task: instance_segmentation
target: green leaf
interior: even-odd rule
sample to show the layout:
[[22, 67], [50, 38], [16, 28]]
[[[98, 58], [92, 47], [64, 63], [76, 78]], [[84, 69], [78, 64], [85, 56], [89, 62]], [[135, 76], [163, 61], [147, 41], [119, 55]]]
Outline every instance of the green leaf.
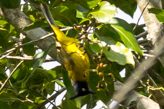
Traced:
[[62, 107], [61, 105], [62, 109], [80, 109], [79, 105], [78, 107], [78, 102], [77, 104], [75, 100], [71, 100], [67, 99], [62, 102]]
[[77, 18], [82, 18], [82, 19], [86, 18], [89, 11], [89, 10], [79, 5], [77, 6], [76, 15]]
[[0, 107], [3, 109], [14, 109], [8, 104], [10, 103], [5, 102], [1, 101], [3, 102], [0, 102]]
[[88, 9], [92, 9], [96, 7], [97, 5], [101, 0], [76, 0], [72, 2], [76, 3], [77, 3], [77, 4], [82, 6]]
[[44, 80], [45, 80], [47, 75], [46, 74], [46, 70], [44, 70], [40, 68], [39, 68], [35, 70], [36, 71], [32, 73], [29, 77], [28, 83], [27, 83], [29, 87], [38, 87], [36, 86], [40, 87], [40, 84], [41, 86], [44, 82]]
[[36, 109], [37, 108], [36, 104], [22, 101], [23, 102], [16, 101], [18, 102], [11, 103], [13, 104], [9, 106], [11, 106], [11, 109]]
[[128, 31], [132, 32], [133, 30], [133, 26], [131, 24], [127, 23], [128, 22], [124, 20], [119, 18], [113, 18], [110, 23], [111, 24], [116, 24], [121, 26], [127, 30]]
[[[67, 95], [70, 97], [74, 95], [74, 90], [72, 85], [71, 82], [70, 77], [69, 79], [67, 71], [62, 67], [64, 66], [58, 66], [56, 67], [52, 70], [56, 70], [55, 71], [58, 75], [58, 76], [62, 76], [63, 78], [64, 85], [60, 82], [57, 80], [54, 81], [58, 83], [56, 84], [62, 85], [60, 86], [65, 86], [67, 89]], [[60, 74], [61, 74], [62, 75], [60, 75]]]
[[116, 24], [111, 24], [111, 28], [112, 26], [115, 30], [115, 32], [116, 30], [119, 35], [121, 39], [128, 48], [130, 48], [136, 52], [142, 55], [142, 52], [133, 34], [131, 34], [133, 33], [127, 30], [121, 26]]
[[151, 13], [154, 13], [159, 21], [162, 22], [164, 22], [164, 9], [150, 8], [152, 9], [149, 9], [150, 14]]
[[[35, 55], [35, 50], [36, 52], [35, 48], [36, 49], [33, 44], [30, 44], [26, 46], [23, 46], [23, 50], [25, 54], [26, 53], [28, 55], [33, 55], [31, 56]], [[28, 38], [25, 38], [23, 41], [23, 43], [26, 43], [30, 41]], [[36, 56], [36, 58], [37, 58], [37, 57]]]
[[[101, 91], [97, 91], [95, 97], [96, 95], [97, 100], [100, 100], [106, 104], [111, 98], [113, 96], [110, 96], [113, 94], [111, 92], [104, 90], [99, 90]], [[110, 95], [108, 94], [112, 94]], [[111, 90], [110, 89], [110, 91], [111, 91]]]
[[110, 3], [106, 1], [101, 1], [103, 2], [100, 2], [99, 6], [101, 7], [97, 10], [90, 13], [98, 22], [103, 23], [108, 23], [114, 16], [116, 12], [116, 7], [115, 6], [110, 4]]
[[68, 92], [67, 94], [69, 98], [73, 96], [74, 96], [75, 93], [74, 90], [73, 86], [72, 86], [70, 78], [68, 77], [68, 73], [65, 71], [61, 72], [63, 73], [63, 80]]
[[84, 13], [78, 10], [76, 10], [76, 17], [79, 18], [85, 18], [85, 17]]
[[[60, 22], [60, 24], [63, 24], [69, 26], [67, 25], [71, 25], [75, 24], [76, 21], [77, 23], [76, 14], [76, 5], [72, 2], [70, 2], [68, 3], [64, 3], [66, 4], [59, 5], [54, 8], [55, 7], [50, 7], [52, 15], [53, 15], [54, 19], [58, 22]], [[70, 3], [71, 3], [71, 7], [70, 4]]]
[[0, 28], [0, 31], [8, 31], [4, 28]]
[[6, 68], [5, 67], [7, 66], [8, 62], [6, 59], [0, 59], [0, 80], [2, 81], [6, 79], [6, 74], [5, 71], [6, 73]]
[[62, 87], [65, 87], [64, 83], [61, 81], [56, 79], [55, 82]]
[[101, 51], [101, 47], [96, 43], [92, 43], [94, 44], [90, 44], [90, 46], [91, 50], [95, 53], [99, 53]]
[[42, 97], [36, 97], [35, 99], [35, 103], [40, 104], [44, 102], [45, 100], [44, 101]]
[[44, 86], [43, 89], [45, 89], [44, 92], [44, 94], [46, 89], [46, 93], [50, 95], [54, 92], [54, 88], [55, 88], [54, 82], [49, 81], [45, 81], [47, 82], [44, 82]]
[[136, 24], [134, 23], [132, 23], [130, 24], [133, 29], [134, 27], [136, 28], [133, 30], [133, 32], [136, 36], [137, 35], [143, 32], [145, 32], [145, 28], [144, 30], [145, 24], [143, 24], [137, 25], [137, 27], [134, 26], [136, 26]]
[[[110, 26], [112, 25], [107, 24], [103, 24], [105, 25], [101, 25], [103, 26], [99, 28], [101, 29], [97, 28], [99, 29], [96, 29], [95, 34], [96, 37], [97, 35], [97, 38], [101, 40], [102, 41], [106, 42], [108, 44], [113, 44], [117, 41], [121, 41], [120, 38], [121, 37], [117, 37], [118, 35], [116, 31]], [[98, 40], [95, 38], [94, 38], [96, 42]]]
[[86, 0], [88, 7], [91, 9], [97, 6], [97, 4], [102, 0]]
[[0, 0], [0, 6], [7, 8], [18, 8], [20, 4], [20, 0], [13, 0], [15, 1], [11, 0]]
[[13, 94], [11, 94], [4, 92], [5, 93], [1, 93], [0, 96], [0, 102], [14, 102], [20, 99], [16, 98]]
[[46, 73], [52, 77], [54, 80], [57, 76], [57, 72], [52, 70], [48, 70]]
[[0, 25], [1, 23], [0, 27], [3, 25], [7, 24], [7, 21], [3, 20], [0, 20]]
[[108, 60], [113, 61], [111, 62], [116, 62], [121, 65], [123, 65], [130, 64], [134, 66], [135, 62], [134, 63], [133, 55], [130, 49], [126, 48], [124, 45], [119, 42], [118, 42], [114, 45], [109, 45], [111, 49], [109, 50], [106, 48], [103, 49], [103, 51]]
[[[88, 82], [90, 88], [95, 92], [96, 92], [97, 88], [95, 87], [101, 79], [99, 77], [97, 74], [98, 73], [92, 72], [90, 72]], [[93, 78], [94, 78], [94, 79], [93, 80]]]
[[126, 13], [130, 15], [132, 18], [133, 16], [133, 15], [137, 7], [137, 2], [134, 0], [108, 0], [108, 1], [116, 6], [122, 10]]

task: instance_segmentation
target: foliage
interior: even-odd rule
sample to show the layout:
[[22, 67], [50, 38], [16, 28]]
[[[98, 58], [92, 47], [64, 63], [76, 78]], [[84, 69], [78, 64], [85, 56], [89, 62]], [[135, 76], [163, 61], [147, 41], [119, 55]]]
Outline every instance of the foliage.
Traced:
[[149, 9], [149, 11], [150, 13], [154, 13], [159, 21], [162, 22], [164, 22], [164, 10], [155, 8], [153, 8]]
[[10, 9], [19, 7], [20, 3], [20, 0], [15, 0], [14, 2], [11, 0], [5, 1], [7, 0], [1, 0], [0, 5], [0, 6], [8, 8], [12, 8]]
[[[40, 107], [44, 109], [44, 105], [48, 102], [52, 105], [54, 109], [58, 108], [67, 109], [78, 109], [86, 105], [88, 109], [95, 107], [98, 100], [101, 100], [105, 104], [109, 102], [115, 90], [114, 82], [119, 81], [124, 82], [129, 76], [136, 66], [136, 62], [140, 61], [143, 57], [143, 50], [145, 50], [144, 46], [138, 44], [137, 39], [134, 37], [139, 33], [143, 32], [146, 30], [137, 27], [134, 33], [133, 26], [122, 19], [114, 18], [117, 13], [117, 8], [121, 9], [131, 16], [133, 15], [137, 5], [135, 0], [120, 1], [118, 0], [68, 0], [29, 0], [29, 3], [21, 4], [20, 6], [20, 0], [16, 0], [17, 2], [2, 0], [0, 3], [1, 7], [8, 8], [12, 8], [21, 7], [22, 10], [33, 23], [23, 31], [34, 28], [41, 27], [45, 30], [51, 31], [48, 25], [37, 6], [41, 2], [47, 3], [49, 6], [57, 25], [63, 28], [68, 27], [74, 27], [74, 28], [65, 32], [67, 34], [80, 40], [81, 44], [90, 57], [91, 68], [90, 69], [90, 75], [88, 81], [90, 88], [94, 91], [94, 95], [89, 95], [72, 100], [69, 99], [74, 93], [71, 82], [68, 78], [67, 72], [62, 65], [49, 70], [47, 70], [41, 65], [47, 61], [49, 61], [47, 57], [50, 50], [37, 52], [41, 50], [34, 43], [19, 47], [11, 52], [5, 52], [10, 49], [11, 49], [20, 44], [29, 42], [30, 40], [26, 37], [22, 38], [21, 33], [2, 16], [0, 18], [0, 82], [1, 86], [8, 79], [9, 75], [20, 61], [23, 56], [25, 58], [30, 55], [33, 58], [28, 60], [25, 59], [21, 65], [16, 69], [3, 89], [0, 90], [0, 107], [10, 109], [36, 109]], [[164, 69], [160, 63], [157, 64], [154, 69], [159, 77], [152, 77], [156, 83], [162, 86], [164, 78], [163, 76]], [[52, 103], [60, 94], [58, 87], [67, 89], [67, 93], [61, 103], [56, 108], [55, 103]], [[146, 91], [149, 85], [144, 81], [147, 86], [143, 86], [140, 84], [135, 90], [142, 94], [148, 96], [152, 94]], [[155, 13], [159, 21], [163, 22], [163, 10], [151, 9], [150, 12]], [[53, 95], [55, 91], [56, 95], [53, 99], [49, 100], [47, 98], [48, 95]], [[125, 70], [125, 78], [120, 74], [121, 70]], [[57, 59], [52, 60], [56, 61]]]

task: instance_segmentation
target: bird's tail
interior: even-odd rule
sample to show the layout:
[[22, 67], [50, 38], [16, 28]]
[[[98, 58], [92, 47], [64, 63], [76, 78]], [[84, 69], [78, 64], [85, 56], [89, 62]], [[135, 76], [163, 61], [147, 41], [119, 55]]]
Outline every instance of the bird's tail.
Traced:
[[44, 15], [46, 19], [50, 25], [55, 25], [55, 23], [51, 13], [48, 6], [45, 4], [41, 3], [40, 6], [40, 8]]

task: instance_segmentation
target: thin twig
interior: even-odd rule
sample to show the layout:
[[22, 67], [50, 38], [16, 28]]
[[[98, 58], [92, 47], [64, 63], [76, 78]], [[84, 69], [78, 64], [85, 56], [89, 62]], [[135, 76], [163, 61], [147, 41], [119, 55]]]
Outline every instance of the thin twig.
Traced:
[[6, 54], [2, 55], [0, 58], [1, 59], [2, 59], [7, 56], [11, 54], [12, 52], [11, 50], [10, 52], [6, 52]]
[[[147, 74], [149, 79], [153, 84], [155, 87], [159, 87], [153, 79], [149, 74]], [[163, 91], [159, 90], [159, 91], [161, 94], [162, 95], [164, 96], [164, 95]]]
[[142, 16], [149, 3], [149, 1], [148, 1], [141, 13], [141, 15], [140, 15], [136, 24], [133, 29], [133, 31], [136, 29]]
[[159, 39], [158, 45], [159, 46], [157, 46], [153, 49], [154, 53], [154, 57], [153, 57], [146, 59], [141, 63], [139, 65], [134, 71], [130, 77], [129, 77], [125, 83], [114, 95], [111, 102], [110, 102], [108, 106], [109, 106], [109, 109], [117, 109], [118, 105], [123, 101], [128, 93], [135, 87], [137, 82], [144, 77], [146, 71], [153, 66], [156, 62], [156, 61], [160, 55], [164, 52], [164, 47], [163, 45], [164, 41], [164, 37], [162, 37], [160, 41]]
[[43, 36], [39, 39], [33, 40], [23, 44], [15, 46], [16, 47], [12, 48], [1, 54], [0, 53], [1, 58], [5, 56], [2, 55], [8, 54], [6, 53], [12, 52], [17, 49], [24, 46], [37, 42], [46, 38], [53, 35], [55, 33], [50, 33], [48, 34], [47, 34]]
[[25, 60], [32, 60], [35, 59], [31, 56], [27, 56], [23, 57], [19, 56], [5, 56], [5, 58], [10, 59]]
[[146, 39], [142, 39], [144, 40], [138, 40], [138, 44], [140, 45], [148, 43], [148, 40]]
[[55, 94], [48, 98], [46, 98], [46, 101], [45, 101], [39, 105], [37, 109], [39, 109], [44, 106], [49, 102], [51, 102], [51, 100], [53, 100], [66, 89], [64, 88], [61, 89], [55, 93]]
[[1, 92], [11, 77], [17, 69], [23, 62], [23, 60], [21, 60], [13, 70], [5, 81], [2, 85], [0, 89], [0, 93]]
[[[53, 102], [47, 99], [47, 97], [36, 91], [35, 92], [30, 89], [29, 90], [42, 97], [47, 101], [48, 100], [48, 102], [52, 105], [57, 108], [55, 104]], [[38, 103], [39, 107], [36, 109], [42, 109], [42, 106], [41, 108], [39, 104]]]
[[65, 31], [70, 30], [75, 28], [73, 27], [68, 27], [60, 29], [61, 31]]
[[[4, 55], [8, 53], [11, 53], [15, 50], [19, 48], [27, 45], [32, 44], [39, 41], [51, 36], [55, 34], [52, 32], [50, 33], [49, 33], [45, 35], [38, 39], [30, 41], [20, 45], [18, 45], [12, 48], [1, 54], [0, 55], [0, 59], [4, 58], [5, 56]], [[64, 31], [74, 29], [74, 27], [67, 27], [59, 30]], [[80, 27], [82, 26], [78, 26], [76, 27]], [[25, 33], [24, 32], [24, 34], [25, 34]]]
[[149, 32], [145, 31], [139, 34], [134, 38], [138, 39], [143, 37], [144, 39], [145, 37], [148, 33]]
[[151, 54], [144, 53], [143, 56], [146, 57], [155, 57], [153, 56], [155, 55]]

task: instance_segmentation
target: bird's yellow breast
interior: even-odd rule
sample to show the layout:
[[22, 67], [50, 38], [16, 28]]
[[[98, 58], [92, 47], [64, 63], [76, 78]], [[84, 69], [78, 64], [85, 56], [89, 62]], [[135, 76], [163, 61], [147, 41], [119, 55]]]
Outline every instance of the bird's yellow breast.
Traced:
[[69, 54], [65, 56], [69, 56], [69, 58], [67, 57], [65, 57], [64, 65], [66, 69], [68, 72], [69, 77], [74, 81], [86, 81], [88, 76], [89, 68], [90, 64], [89, 61], [88, 56], [85, 52], [84, 54], [84, 51], [80, 50], [75, 43], [72, 43], [72, 44], [65, 46], [63, 46], [63, 48], [66, 52], [67, 53]]

